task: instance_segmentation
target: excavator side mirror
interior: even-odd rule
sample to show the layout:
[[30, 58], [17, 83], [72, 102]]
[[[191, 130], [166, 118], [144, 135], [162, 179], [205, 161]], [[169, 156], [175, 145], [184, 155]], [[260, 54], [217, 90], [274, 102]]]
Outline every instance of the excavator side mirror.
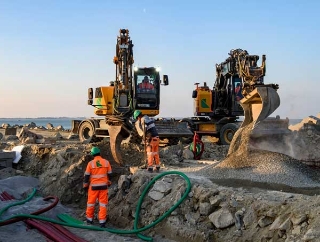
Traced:
[[192, 94], [192, 98], [197, 98], [197, 90], [193, 90]]
[[163, 75], [163, 81], [164, 85], [169, 85], [169, 82], [168, 75]]
[[88, 88], [88, 99], [91, 100], [93, 99], [93, 88]]

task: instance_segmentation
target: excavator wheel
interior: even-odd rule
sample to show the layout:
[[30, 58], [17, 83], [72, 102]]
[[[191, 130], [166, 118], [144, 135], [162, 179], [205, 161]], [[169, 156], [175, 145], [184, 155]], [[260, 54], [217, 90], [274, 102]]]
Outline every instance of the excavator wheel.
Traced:
[[219, 144], [224, 145], [230, 145], [231, 142], [234, 136], [238, 129], [238, 126], [236, 124], [232, 123], [228, 123], [223, 126], [222, 127], [220, 131]]
[[78, 130], [79, 138], [81, 142], [89, 142], [87, 143], [94, 142], [98, 142], [102, 140], [103, 139], [99, 137], [95, 137], [95, 131], [94, 127], [92, 123], [88, 121], [85, 121], [81, 123]]

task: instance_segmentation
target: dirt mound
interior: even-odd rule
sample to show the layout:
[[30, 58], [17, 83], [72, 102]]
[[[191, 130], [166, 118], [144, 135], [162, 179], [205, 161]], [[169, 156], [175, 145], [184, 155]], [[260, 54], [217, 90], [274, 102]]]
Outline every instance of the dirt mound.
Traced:
[[[40, 189], [44, 195], [55, 194], [60, 198], [62, 203], [79, 203], [83, 205], [85, 204], [86, 200], [82, 187], [84, 171], [88, 163], [92, 158], [90, 151], [93, 145], [91, 144], [69, 144], [61, 145], [61, 144], [57, 146], [41, 145], [30, 145], [26, 146], [22, 153], [22, 159], [19, 163], [17, 168], [24, 171], [25, 175], [30, 175], [39, 178], [41, 184]], [[127, 165], [139, 165], [143, 159], [142, 160], [143, 154], [139, 151], [139, 147], [133, 144], [123, 144], [121, 151], [123, 157]], [[103, 157], [109, 160], [115, 173], [120, 172], [118, 164], [114, 162], [109, 147], [109, 143], [105, 141], [95, 144], [101, 149], [101, 153]]]

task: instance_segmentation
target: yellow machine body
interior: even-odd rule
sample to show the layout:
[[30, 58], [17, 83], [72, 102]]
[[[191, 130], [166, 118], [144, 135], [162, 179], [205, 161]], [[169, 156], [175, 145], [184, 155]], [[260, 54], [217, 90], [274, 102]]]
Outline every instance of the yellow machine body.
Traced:
[[197, 90], [197, 94], [195, 98], [194, 99], [194, 115], [197, 116], [202, 116], [206, 115], [210, 116], [211, 113], [212, 115], [212, 91], [204, 82], [204, 86], [198, 86], [197, 84], [196, 92]]
[[104, 86], [96, 88], [96, 95], [98, 91], [99, 92], [100, 92], [102, 97], [95, 97], [94, 100], [95, 107], [94, 110], [95, 115], [100, 116], [112, 115], [113, 113], [113, 102], [114, 90], [114, 86]]

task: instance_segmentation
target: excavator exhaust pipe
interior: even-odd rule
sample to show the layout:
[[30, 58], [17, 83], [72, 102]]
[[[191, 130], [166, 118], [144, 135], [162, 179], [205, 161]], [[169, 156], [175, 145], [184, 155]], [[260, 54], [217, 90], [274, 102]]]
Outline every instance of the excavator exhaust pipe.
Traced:
[[122, 141], [130, 136], [130, 131], [123, 125], [111, 125], [113, 126], [109, 126], [108, 130], [110, 138], [110, 146], [112, 155], [115, 160], [120, 166], [124, 166], [120, 150], [121, 150], [121, 143]]
[[270, 115], [280, 106], [280, 98], [276, 90], [271, 87], [264, 86], [262, 87], [256, 87], [253, 91], [248, 94], [242, 99], [241, 98], [240, 103], [244, 111], [244, 120], [240, 128], [242, 128], [252, 123], [253, 123], [253, 129], [262, 121], [266, 119]]

